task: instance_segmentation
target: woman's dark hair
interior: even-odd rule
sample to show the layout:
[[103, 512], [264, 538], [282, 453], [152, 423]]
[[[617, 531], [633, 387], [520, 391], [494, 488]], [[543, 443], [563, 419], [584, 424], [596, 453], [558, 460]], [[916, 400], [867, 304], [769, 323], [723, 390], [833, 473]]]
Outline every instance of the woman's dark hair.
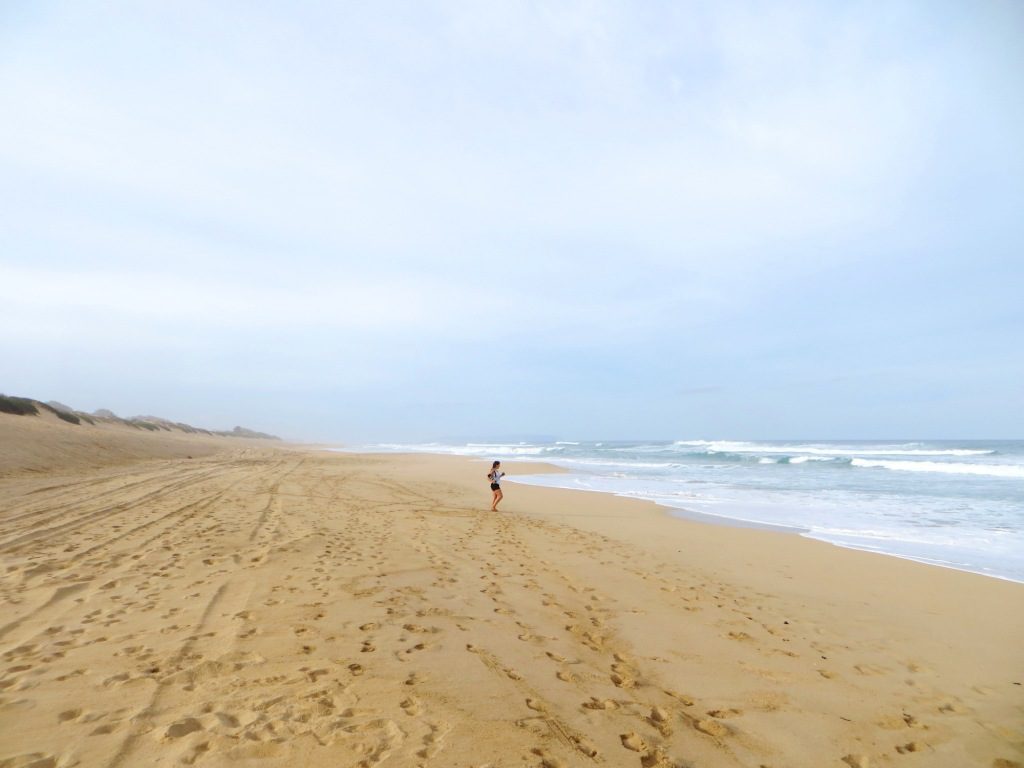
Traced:
[[500, 465], [500, 461], [496, 461], [498, 460], [494, 461], [492, 465], [492, 470]]

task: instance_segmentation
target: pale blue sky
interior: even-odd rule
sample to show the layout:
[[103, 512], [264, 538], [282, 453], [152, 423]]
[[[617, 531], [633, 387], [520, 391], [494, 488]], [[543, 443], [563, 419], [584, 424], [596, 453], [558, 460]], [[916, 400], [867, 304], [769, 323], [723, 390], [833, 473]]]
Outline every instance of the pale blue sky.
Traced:
[[297, 438], [346, 441], [553, 435], [566, 438], [1023, 437], [1024, 428], [1024, 5], [1017, 2], [923, 3], [373, 3], [29, 3], [0, 5], [0, 339], [0, 390], [126, 414], [153, 413], [208, 426], [249, 425]]

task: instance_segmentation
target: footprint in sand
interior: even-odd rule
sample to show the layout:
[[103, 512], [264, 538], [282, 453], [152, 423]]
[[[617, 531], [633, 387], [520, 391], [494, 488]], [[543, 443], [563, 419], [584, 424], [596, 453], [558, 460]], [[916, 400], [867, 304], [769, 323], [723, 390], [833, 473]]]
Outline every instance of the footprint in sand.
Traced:
[[729, 734], [728, 728], [724, 725], [712, 719], [698, 720], [694, 725], [695, 729], [701, 732], [711, 736], [717, 739], [723, 738]]
[[726, 709], [719, 709], [708, 711], [707, 714], [712, 717], [718, 719], [723, 719], [741, 716], [743, 714], [741, 710], [731, 708]]
[[425, 650], [428, 646], [424, 643], [417, 643], [401, 652], [407, 655], [415, 652]]
[[633, 688], [636, 682], [628, 676], [617, 672], [610, 675], [610, 680], [616, 687], [623, 688]]
[[215, 716], [222, 727], [233, 729], [238, 729], [241, 725], [239, 718], [230, 713], [222, 712], [216, 712]]
[[129, 681], [130, 677], [128, 673], [122, 673], [106, 678], [103, 682], [104, 687], [108, 687]]
[[178, 721], [169, 726], [165, 733], [165, 738], [170, 739], [177, 739], [192, 733], [203, 730], [202, 724], [195, 718], [188, 717]]
[[647, 748], [646, 744], [640, 736], [634, 732], [628, 732], [620, 735], [620, 739], [623, 747], [632, 751], [639, 752], [644, 752]]
[[400, 703], [400, 706], [407, 715], [414, 716], [421, 713], [422, 709], [418, 701], [412, 697], [408, 697]]
[[417, 633], [435, 633], [439, 630], [435, 627], [428, 628], [412, 623], [403, 624], [403, 629], [410, 632]]
[[660, 707], [654, 705], [649, 716], [649, 720], [657, 724], [662, 724], [668, 722], [670, 718], [669, 712]]
[[577, 750], [591, 759], [595, 759], [599, 755], [599, 751], [592, 743], [581, 737], [577, 736], [573, 736], [572, 739], [573, 743]]

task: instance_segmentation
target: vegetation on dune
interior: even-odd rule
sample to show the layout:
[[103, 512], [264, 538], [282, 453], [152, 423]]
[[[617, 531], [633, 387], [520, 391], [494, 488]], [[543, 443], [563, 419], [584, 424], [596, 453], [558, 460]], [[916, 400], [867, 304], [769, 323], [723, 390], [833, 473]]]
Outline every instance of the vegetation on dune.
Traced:
[[74, 410], [70, 407], [58, 401], [43, 402], [29, 398], [9, 396], [0, 394], [0, 413], [19, 415], [39, 415], [41, 409], [52, 413], [62, 420], [78, 426], [83, 421], [94, 426], [98, 421], [128, 426], [137, 429], [153, 432], [167, 431], [172, 432], [177, 431], [192, 434], [260, 439], [281, 440], [276, 436], [237, 426], [232, 431], [215, 431], [195, 427], [185, 423], [171, 421], [155, 416], [138, 416], [129, 419], [121, 418], [108, 409], [97, 409], [92, 415]]
[[77, 425], [80, 425], [81, 419], [75, 413], [58, 410], [44, 403], [40, 403], [41, 406], [55, 414], [58, 418], [70, 423]]
[[89, 415], [85, 413], [77, 411], [63, 403], [52, 400], [42, 404], [46, 407], [56, 412], [58, 417], [70, 422], [77, 424], [84, 420], [90, 424], [95, 424], [95, 419]]
[[185, 423], [177, 422], [173, 422], [171, 426], [187, 433], [210, 435], [215, 434], [209, 430], [195, 427]]
[[76, 425], [80, 423], [80, 418], [72, 412], [58, 409], [48, 404], [28, 398], [0, 395], [0, 412], [18, 415], [39, 415], [40, 408], [50, 412], [63, 420]]
[[38, 410], [36, 402], [28, 398], [16, 397], [0, 395], [0, 412], [18, 415], [38, 415]]

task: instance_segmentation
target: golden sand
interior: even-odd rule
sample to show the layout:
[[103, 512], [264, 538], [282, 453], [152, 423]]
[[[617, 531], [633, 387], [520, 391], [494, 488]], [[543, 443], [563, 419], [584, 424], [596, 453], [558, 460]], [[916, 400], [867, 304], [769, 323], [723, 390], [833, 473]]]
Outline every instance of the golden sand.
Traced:
[[[985, 766], [1007, 768], [1024, 763], [1024, 585], [850, 551], [790, 535], [669, 519], [662, 509], [634, 500], [508, 484], [501, 514], [490, 513], [485, 463], [451, 457], [341, 455], [225, 439], [169, 442], [153, 435], [121, 457], [108, 432], [106, 460], [75, 454], [53, 424], [36, 428], [36, 460], [48, 445], [66, 445], [49, 470], [24, 459], [27, 417], [0, 417], [0, 766]], [[510, 463], [510, 477], [540, 468]]]

